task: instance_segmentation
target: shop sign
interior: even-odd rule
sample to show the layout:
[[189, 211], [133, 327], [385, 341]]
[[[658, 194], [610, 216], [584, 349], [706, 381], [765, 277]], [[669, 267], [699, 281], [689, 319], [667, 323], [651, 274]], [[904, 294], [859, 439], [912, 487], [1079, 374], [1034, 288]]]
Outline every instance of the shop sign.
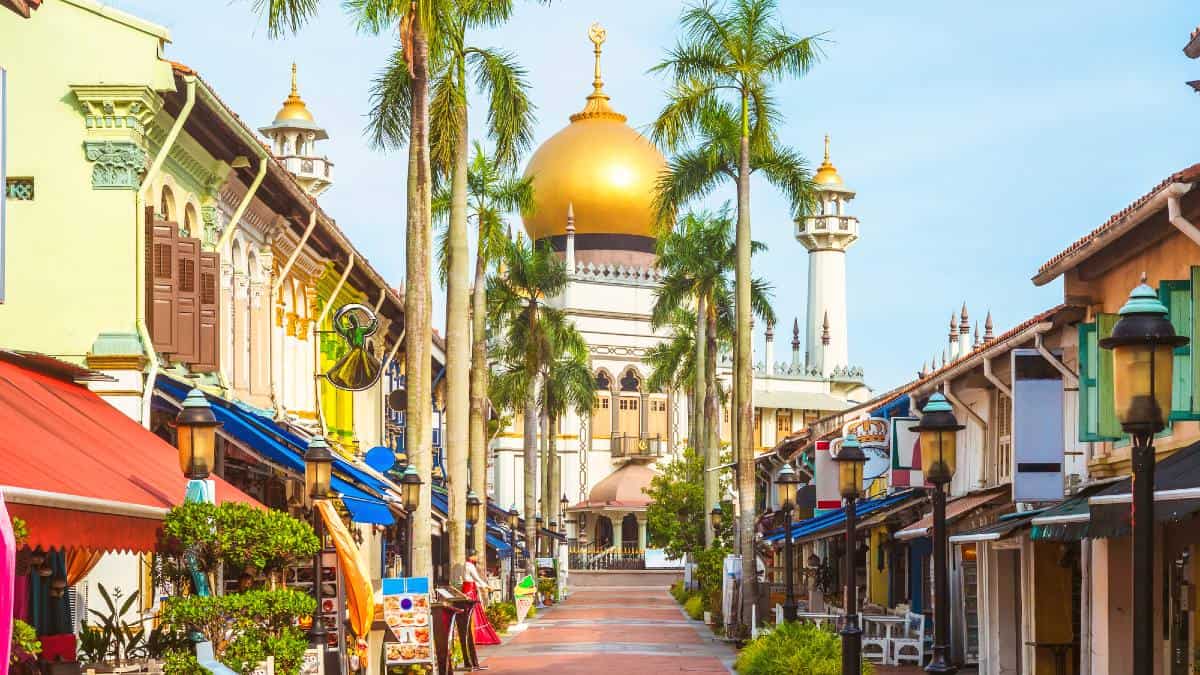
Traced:
[[891, 461], [889, 484], [894, 488], [920, 487], [924, 485], [924, 481], [920, 466], [919, 434], [909, 429], [919, 423], [919, 419], [912, 417], [892, 417], [890, 421], [889, 448]]
[[383, 642], [384, 662], [387, 666], [414, 664], [433, 664], [434, 657], [429, 577], [383, 578], [382, 585], [383, 617], [387, 627]]
[[833, 458], [841, 444], [841, 439], [835, 439], [828, 441], [815, 441], [814, 463], [816, 490], [816, 508], [814, 514], [818, 515], [823, 512], [838, 509], [842, 506], [838, 483], [838, 470]]
[[[1064, 495], [1063, 466], [1065, 448], [1062, 374], [1035, 349], [1014, 349], [1012, 353], [1012, 391], [1013, 499], [1016, 503], [1059, 500]], [[1054, 358], [1060, 358], [1062, 354], [1056, 353]]]
[[846, 423], [843, 428], [843, 437], [854, 434], [868, 459], [863, 471], [864, 481], [864, 488], [872, 482], [888, 473], [890, 469], [889, 422], [883, 418], [869, 417]]

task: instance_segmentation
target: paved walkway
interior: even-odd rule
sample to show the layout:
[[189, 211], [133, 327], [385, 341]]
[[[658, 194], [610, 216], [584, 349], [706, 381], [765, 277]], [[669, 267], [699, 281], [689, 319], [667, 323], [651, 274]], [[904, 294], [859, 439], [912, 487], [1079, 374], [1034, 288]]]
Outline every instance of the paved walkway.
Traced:
[[505, 644], [482, 649], [481, 655], [490, 675], [591, 675], [611, 672], [616, 675], [666, 675], [670, 673], [688, 673], [692, 675], [727, 675], [732, 672], [734, 649], [714, 640], [710, 631], [701, 623], [689, 620], [665, 589], [609, 586], [575, 590], [565, 602], [541, 612], [525, 631], [505, 640]]

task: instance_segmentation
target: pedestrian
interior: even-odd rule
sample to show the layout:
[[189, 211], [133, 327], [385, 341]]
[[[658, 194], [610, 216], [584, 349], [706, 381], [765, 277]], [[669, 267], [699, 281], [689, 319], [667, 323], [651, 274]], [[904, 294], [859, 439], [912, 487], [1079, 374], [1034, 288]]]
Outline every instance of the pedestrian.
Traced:
[[475, 642], [479, 645], [497, 645], [502, 642], [495, 630], [491, 625], [484, 611], [486, 594], [488, 587], [487, 581], [478, 570], [476, 556], [468, 556], [464, 571], [464, 578], [462, 586], [463, 593], [472, 599], [478, 601], [472, 607], [472, 620]]

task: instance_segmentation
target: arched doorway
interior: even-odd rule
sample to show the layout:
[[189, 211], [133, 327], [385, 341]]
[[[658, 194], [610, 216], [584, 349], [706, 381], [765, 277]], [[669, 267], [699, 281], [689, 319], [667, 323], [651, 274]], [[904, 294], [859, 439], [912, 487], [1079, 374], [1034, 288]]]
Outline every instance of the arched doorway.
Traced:
[[597, 518], [596, 533], [596, 538], [595, 543], [597, 548], [604, 549], [613, 545], [613, 524], [610, 518], [606, 516], [601, 516]]
[[638, 522], [635, 514], [628, 514], [622, 519], [621, 528], [621, 547], [628, 549], [635, 549], [639, 547], [639, 541]]

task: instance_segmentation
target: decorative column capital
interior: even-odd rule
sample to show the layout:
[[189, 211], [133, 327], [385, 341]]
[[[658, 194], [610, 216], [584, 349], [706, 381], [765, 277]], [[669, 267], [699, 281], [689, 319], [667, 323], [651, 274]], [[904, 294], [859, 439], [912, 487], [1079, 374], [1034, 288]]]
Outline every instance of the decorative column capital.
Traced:
[[147, 129], [161, 108], [161, 101], [155, 91], [144, 85], [72, 85], [71, 89], [79, 102], [83, 116], [85, 133], [84, 147], [86, 159], [94, 163], [91, 180], [93, 189], [137, 189], [147, 164]]
[[147, 153], [133, 141], [122, 141], [104, 140], [104, 141], [84, 141], [85, 155], [89, 161], [94, 162], [91, 176], [92, 188], [97, 189], [137, 189], [140, 184], [142, 174], [146, 171]]

